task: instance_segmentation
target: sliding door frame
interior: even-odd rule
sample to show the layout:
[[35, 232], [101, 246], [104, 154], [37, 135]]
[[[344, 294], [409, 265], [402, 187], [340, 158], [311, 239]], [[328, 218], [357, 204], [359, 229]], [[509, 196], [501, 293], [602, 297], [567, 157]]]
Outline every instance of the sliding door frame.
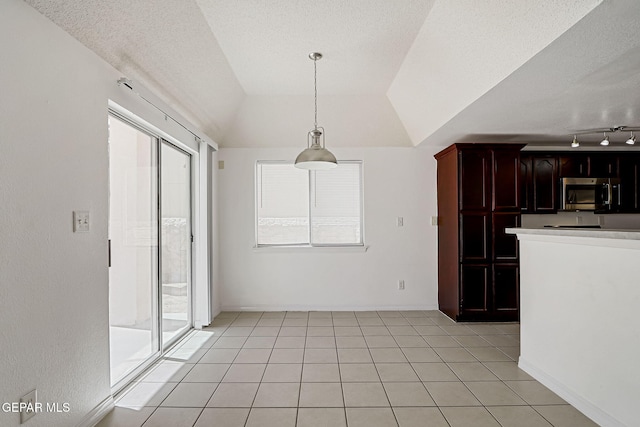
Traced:
[[[198, 186], [199, 163], [199, 152], [162, 132], [155, 131], [153, 126], [145, 126], [144, 121], [131, 114], [127, 114], [123, 108], [115, 108], [110, 104], [107, 114], [125, 123], [135, 129], [148, 135], [154, 139], [156, 154], [156, 178], [157, 204], [156, 209], [157, 221], [156, 225], [157, 235], [156, 263], [155, 309], [153, 310], [156, 314], [155, 325], [157, 348], [144, 362], [111, 385], [111, 390], [113, 395], [121, 391], [138, 376], [161, 358], [176, 343], [185, 337], [188, 332], [194, 328], [195, 308], [194, 298], [195, 294], [196, 249], [194, 232], [197, 228], [196, 204], [195, 190]], [[189, 266], [187, 295], [188, 299], [188, 324], [181, 333], [172, 338], [165, 344], [163, 343], [162, 314], [162, 247], [161, 224], [162, 214], [161, 203], [162, 199], [161, 188], [162, 184], [161, 175], [161, 147], [163, 143], [189, 156], [190, 173], [189, 216], [190, 247], [188, 264]]]

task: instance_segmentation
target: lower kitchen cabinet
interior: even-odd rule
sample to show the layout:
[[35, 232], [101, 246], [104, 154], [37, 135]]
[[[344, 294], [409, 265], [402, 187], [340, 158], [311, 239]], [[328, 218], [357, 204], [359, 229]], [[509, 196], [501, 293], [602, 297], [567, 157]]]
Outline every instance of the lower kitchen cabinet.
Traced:
[[467, 265], [463, 264], [461, 267], [460, 278], [460, 309], [459, 320], [486, 317], [490, 309], [489, 301], [490, 297], [490, 265]]
[[498, 321], [511, 321], [518, 320], [519, 302], [519, 264], [494, 263], [492, 264], [462, 264], [460, 270], [460, 309], [456, 320], [463, 321], [487, 320]]
[[493, 264], [493, 280], [492, 307], [498, 318], [503, 317], [507, 320], [517, 319], [519, 304], [519, 264]]

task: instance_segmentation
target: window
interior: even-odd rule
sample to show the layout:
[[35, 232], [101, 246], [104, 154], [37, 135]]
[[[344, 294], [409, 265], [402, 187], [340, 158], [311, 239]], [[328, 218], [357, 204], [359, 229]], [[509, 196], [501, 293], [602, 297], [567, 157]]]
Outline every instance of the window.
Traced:
[[256, 236], [258, 246], [296, 245], [305, 246], [346, 246], [363, 245], [362, 196], [362, 161], [340, 162], [337, 168], [325, 171], [308, 171], [295, 168], [291, 162], [274, 162], [258, 161], [256, 171], [256, 211], [257, 215]]

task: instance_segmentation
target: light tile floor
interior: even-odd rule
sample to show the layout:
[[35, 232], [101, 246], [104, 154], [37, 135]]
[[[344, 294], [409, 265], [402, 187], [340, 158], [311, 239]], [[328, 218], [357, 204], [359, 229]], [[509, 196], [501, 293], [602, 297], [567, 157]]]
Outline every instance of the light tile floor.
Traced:
[[98, 427], [202, 427], [209, 426], [232, 427], [347, 427], [480, 427], [484, 426], [509, 427], [563, 427], [596, 426], [589, 419], [518, 368], [516, 362], [519, 352], [519, 324], [455, 323], [437, 311], [374, 311], [364, 312], [222, 312], [208, 328], [194, 332], [117, 398], [115, 409], [100, 423]]

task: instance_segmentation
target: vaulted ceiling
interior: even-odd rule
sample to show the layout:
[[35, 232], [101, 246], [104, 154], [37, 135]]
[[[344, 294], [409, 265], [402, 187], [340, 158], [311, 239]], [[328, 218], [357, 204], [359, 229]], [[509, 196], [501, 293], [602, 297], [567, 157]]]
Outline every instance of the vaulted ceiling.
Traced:
[[[313, 51], [323, 52], [324, 58], [318, 62], [319, 123], [327, 129], [327, 145], [349, 147], [376, 146], [442, 146], [459, 141], [533, 142], [539, 144], [569, 143], [571, 133], [581, 129], [619, 126], [640, 126], [640, 37], [636, 37], [640, 6], [638, 0], [455, 0], [241, 0], [109, 0], [25, 0], [129, 78], [144, 85], [224, 147], [266, 147], [305, 146], [305, 135], [313, 125], [313, 62], [306, 56]], [[597, 140], [599, 135], [586, 136], [582, 140]]]

